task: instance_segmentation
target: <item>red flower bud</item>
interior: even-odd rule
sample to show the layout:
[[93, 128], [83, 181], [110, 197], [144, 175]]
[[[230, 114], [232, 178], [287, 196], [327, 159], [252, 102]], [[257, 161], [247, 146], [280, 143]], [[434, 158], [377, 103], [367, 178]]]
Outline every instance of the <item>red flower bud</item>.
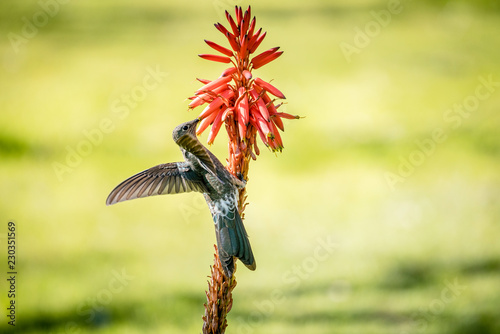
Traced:
[[230, 50], [215, 43], [207, 40], [204, 40], [208, 45], [217, 51], [218, 51], [230, 57], [233, 55], [233, 52]]
[[272, 85], [270, 83], [266, 82], [259, 78], [256, 78], [255, 81], [255, 85], [259, 86], [264, 89], [268, 92], [277, 97], [284, 99], [286, 98], [283, 93], [276, 88]]
[[228, 57], [216, 55], [206, 54], [199, 54], [198, 56], [204, 59], [205, 59], [218, 62], [226, 63], [230, 63], [231, 61], [232, 60]]

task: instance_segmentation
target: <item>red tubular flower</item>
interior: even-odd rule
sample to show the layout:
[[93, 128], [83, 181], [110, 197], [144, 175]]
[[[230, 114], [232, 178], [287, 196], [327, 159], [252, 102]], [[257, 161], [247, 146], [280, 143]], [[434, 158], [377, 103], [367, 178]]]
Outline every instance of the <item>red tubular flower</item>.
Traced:
[[220, 23], [215, 24], [216, 28], [225, 36], [229, 43], [229, 48], [207, 40], [204, 41], [214, 50], [222, 55], [206, 54], [199, 54], [201, 58], [217, 62], [232, 63], [233, 66], [223, 71], [220, 77], [212, 81], [203, 81], [204, 86], [196, 91], [189, 105], [190, 109], [206, 104], [209, 105], [198, 115], [201, 121], [197, 133], [201, 133], [211, 125], [211, 129], [208, 140], [209, 145], [213, 142], [220, 128], [224, 123], [230, 139], [230, 164], [229, 168], [232, 173], [242, 172], [245, 178], [247, 170], [241, 166], [249, 166], [247, 162], [240, 159], [255, 158], [259, 153], [256, 143], [257, 132], [266, 146], [270, 148], [273, 152], [282, 150], [283, 144], [279, 131], [285, 131], [282, 118], [293, 119], [301, 117], [277, 112], [278, 105], [269, 97], [269, 93], [278, 99], [285, 99], [285, 95], [273, 85], [260, 78], [255, 78], [251, 71], [261, 67], [280, 57], [283, 53], [277, 46], [250, 58], [265, 38], [267, 32], [262, 32], [262, 28], [256, 30], [256, 18], [251, 16], [251, 10], [250, 6], [244, 13], [241, 7], [236, 6], [234, 18], [226, 11], [226, 18], [229, 24], [228, 29]]

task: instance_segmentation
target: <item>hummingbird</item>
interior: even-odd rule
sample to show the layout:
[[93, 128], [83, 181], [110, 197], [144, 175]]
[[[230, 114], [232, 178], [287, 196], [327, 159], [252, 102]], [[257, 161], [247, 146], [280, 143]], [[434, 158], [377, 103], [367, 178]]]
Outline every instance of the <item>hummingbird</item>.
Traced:
[[256, 265], [250, 243], [238, 209], [238, 190], [246, 187], [246, 181], [231, 174], [222, 164], [213, 153], [201, 144], [196, 135], [196, 126], [200, 119], [196, 119], [177, 126], [173, 131], [173, 139], [180, 148], [185, 161], [168, 163], [158, 165], [131, 176], [113, 189], [107, 199], [106, 204], [110, 205], [129, 200], [157, 195], [196, 192], [202, 193], [210, 210], [214, 223], [219, 256], [225, 275], [231, 278], [234, 271], [234, 258], [238, 258], [251, 270], [256, 270]]

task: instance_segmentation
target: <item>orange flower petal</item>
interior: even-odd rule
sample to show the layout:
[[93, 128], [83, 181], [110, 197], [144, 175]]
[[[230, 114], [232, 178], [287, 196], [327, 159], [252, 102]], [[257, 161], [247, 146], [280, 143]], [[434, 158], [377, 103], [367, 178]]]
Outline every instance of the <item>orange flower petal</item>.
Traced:
[[226, 37], [228, 40], [231, 46], [234, 51], [238, 52], [239, 50], [240, 49], [238, 44], [234, 35], [233, 35], [228, 32], [227, 34], [226, 32]]
[[260, 113], [265, 120], [269, 122], [270, 121], [270, 117], [268, 109], [267, 109], [265, 104], [263, 100], [262, 99], [258, 99], [257, 102], [258, 109]]
[[264, 89], [268, 92], [275, 96], [279, 98], [285, 99], [286, 98], [282, 92], [272, 85], [270, 83], [266, 82], [259, 78], [256, 78], [254, 82], [256, 84], [255, 85], [259, 86]]
[[244, 16], [244, 20], [249, 21], [251, 16], [251, 8], [249, 5], [247, 9], [245, 12]]
[[235, 6], [235, 9], [237, 14], [236, 14], [238, 18], [238, 20], [236, 21], [240, 22], [243, 18], [243, 12], [241, 7]]
[[213, 101], [217, 96], [218, 94], [227, 90], [228, 92], [228, 85], [226, 84], [220, 86], [215, 89], [202, 93], [195, 97], [195, 98], [189, 105], [188, 104], [189, 108], [194, 108], [205, 103], [209, 103]]
[[234, 107], [230, 107], [225, 109], [222, 115], [222, 121], [225, 121], [227, 118], [229, 114], [234, 112]]
[[256, 23], [256, 19], [254, 16], [250, 24], [247, 35], [251, 37], [253, 36], [253, 34], [255, 27]]
[[260, 114], [266, 121], [270, 121], [269, 113], [264, 102], [255, 89], [252, 89], [250, 92], [251, 95], [257, 108], [256, 107], [257, 110]]
[[260, 155], [260, 150], [257, 145], [257, 141], [253, 141], [255, 142], [253, 143], [255, 152], [256, 155]]
[[249, 107], [247, 94], [244, 94], [243, 98], [241, 99], [239, 104], [236, 107], [238, 111], [239, 114], [241, 114], [241, 118], [244, 123], [247, 124], [249, 120]]
[[280, 151], [281, 152], [284, 146], [283, 145], [282, 139], [274, 123], [271, 122], [271, 131], [273, 139], [273, 140], [276, 144], [276, 149]]
[[283, 54], [283, 51], [279, 51], [269, 55], [261, 59], [257, 60], [252, 60], [253, 68], [256, 69], [260, 68], [261, 67], [274, 60]]
[[217, 112], [214, 112], [207, 117], [203, 119], [199, 122], [198, 128], [196, 132], [197, 135], [200, 135], [214, 120], [217, 115]]
[[277, 110], [273, 102], [270, 98], [266, 92], [262, 93], [262, 98], [265, 104], [271, 118], [271, 119], [281, 131], [284, 131], [284, 125], [280, 117], [275, 114], [277, 114]]
[[240, 10], [239, 12], [239, 8], [236, 4], [235, 9], [235, 14], [237, 22], [241, 21], [242, 16]]
[[268, 122], [258, 114], [256, 114], [256, 120], [257, 128], [262, 130], [266, 137], [271, 131], [270, 128], [268, 124], [270, 124], [270, 122]]
[[237, 69], [236, 67], [231, 67], [229, 68], [228, 68], [222, 72], [221, 77], [225, 77], [233, 74], [236, 73]]
[[215, 88], [214, 89], [201, 91], [201, 92], [196, 94], [199, 96], [206, 95], [207, 97], [211, 97], [214, 98], [218, 96], [216, 95], [226, 90], [230, 90], [229, 86], [227, 84], [223, 84]]
[[226, 17], [227, 19], [230, 24], [231, 27], [235, 36], [238, 35], [238, 30], [237, 26], [235, 22], [231, 16], [228, 12], [227, 10], [225, 11]]
[[246, 131], [246, 124], [242, 118], [242, 113], [240, 112], [236, 114], [238, 114], [238, 127], [240, 139], [243, 141], [245, 139]]
[[240, 50], [239, 54], [241, 59], [245, 58], [246, 52], [247, 54], [248, 37], [249, 36], [245, 35], [240, 39], [241, 43]]
[[[250, 124], [251, 124], [256, 128], [263, 143], [267, 146], [269, 146], [267, 142], [267, 138], [263, 131], [259, 126], [257, 123], [257, 121], [253, 119], [250, 119]], [[256, 141], [254, 144], [255, 148], [256, 146]]]
[[208, 45], [217, 51], [218, 51], [226, 55], [231, 57], [233, 54], [234, 53], [230, 50], [226, 48], [208, 40], [204, 40]]
[[222, 24], [218, 23], [213, 25], [223, 34], [226, 35], [228, 33], [230, 33]]
[[[267, 92], [265, 92], [262, 94], [262, 98], [265, 104], [266, 104], [266, 108], [268, 109], [270, 116], [272, 116], [277, 113], [277, 110], [274, 104], [274, 101], [270, 99], [269, 94], [268, 96]], [[255, 86], [257, 89], [257, 87], [261, 88], [259, 86]]]
[[262, 28], [260, 28], [258, 32], [253, 36], [251, 40], [248, 44], [249, 53], [251, 54], [251, 53], [255, 52], [258, 47], [266, 36], [267, 32], [259, 36], [262, 30]]
[[289, 114], [288, 113], [278, 112], [276, 115], [276, 116], [288, 119], [299, 119], [302, 117], [298, 116]]
[[[242, 41], [246, 31], [247, 31], [246, 29], [248, 29], [248, 24], [244, 21], [246, 20], [242, 20], [240, 24], [239, 33], [240, 31], [239, 35], [240, 41]], [[245, 29], [245, 25], [247, 25], [247, 26]], [[242, 44], [241, 42], [240, 44]]]
[[272, 54], [278, 51], [280, 47], [274, 47], [261, 53], [253, 58], [252, 63], [253, 61], [254, 60], [259, 61], [259, 60], [264, 58], [271, 54]]
[[229, 57], [216, 55], [208, 54], [199, 54], [198, 56], [204, 59], [219, 62], [226, 63], [230, 63], [231, 61], [231, 59]]
[[251, 71], [250, 73], [248, 70], [244, 70], [242, 73], [244, 77], [248, 80], [250, 80], [252, 77]]
[[271, 119], [276, 126], [282, 131], [284, 132], [284, 125], [282, 120], [281, 119], [281, 118], [276, 115], [275, 115], [271, 117]]
[[226, 99], [231, 97], [235, 94], [231, 90], [227, 90], [222, 93], [209, 104], [202, 112], [199, 116], [200, 120], [205, 118], [224, 104]]
[[[253, 151], [250, 151], [250, 155], [252, 159], [252, 160], [256, 161], [257, 158], [256, 157]], [[246, 202], [245, 206], [247, 204]]]
[[223, 104], [223, 101], [220, 97], [214, 100], [207, 106], [205, 108], [200, 114], [198, 117], [200, 119], [204, 119], [208, 117], [214, 112], [220, 108]]
[[219, 131], [222, 124], [223, 123], [222, 120], [223, 111], [221, 109], [217, 114], [217, 115], [213, 122], [207, 141], [208, 141], [208, 144], [212, 144]]
[[190, 108], [192, 109], [205, 103], [210, 102], [210, 100], [206, 100], [207, 96], [207, 94], [204, 94], [200, 96], [196, 96], [193, 100], [193, 101], [189, 103], [188, 108]]
[[207, 84], [211, 82], [211, 80], [205, 79], [203, 79], [197, 78], [198, 81], [204, 84]]
[[197, 94], [202, 93], [205, 91], [212, 90], [227, 83], [232, 80], [232, 77], [230, 76], [226, 76], [228, 77], [221, 77], [210, 82], [205, 85], [196, 91]]

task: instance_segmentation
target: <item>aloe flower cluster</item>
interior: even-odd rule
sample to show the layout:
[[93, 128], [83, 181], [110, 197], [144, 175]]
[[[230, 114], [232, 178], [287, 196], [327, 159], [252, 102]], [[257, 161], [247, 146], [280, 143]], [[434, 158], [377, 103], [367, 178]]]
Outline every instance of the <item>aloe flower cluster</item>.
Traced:
[[197, 131], [198, 136], [211, 125], [210, 132], [208, 136], [208, 144], [212, 144], [223, 123], [229, 136], [229, 170], [235, 174], [240, 172], [246, 177], [248, 162], [248, 156], [255, 160], [260, 153], [256, 140], [257, 132], [264, 144], [274, 152], [283, 150], [283, 143], [279, 131], [284, 131], [284, 125], [282, 119], [294, 119], [300, 117], [277, 111], [282, 104], [275, 104], [276, 99], [285, 99], [284, 94], [270, 83], [252, 75], [252, 71], [265, 65], [282, 55], [283, 51], [279, 51], [279, 47], [274, 47], [251, 58], [265, 37], [267, 32], [262, 32], [262, 28], [255, 30], [256, 22], [255, 17], [251, 18], [251, 10], [250, 6], [243, 14], [241, 7], [235, 7], [235, 19], [226, 11], [226, 17], [231, 29], [228, 29], [218, 22], [215, 26], [229, 41], [230, 49], [205, 39], [208, 45], [221, 54], [199, 54], [201, 58], [217, 62], [232, 64], [232, 66], [223, 71], [220, 77], [212, 81], [197, 79], [205, 85], [196, 91], [189, 104], [190, 109], [207, 104], [199, 116], [200, 121]]

